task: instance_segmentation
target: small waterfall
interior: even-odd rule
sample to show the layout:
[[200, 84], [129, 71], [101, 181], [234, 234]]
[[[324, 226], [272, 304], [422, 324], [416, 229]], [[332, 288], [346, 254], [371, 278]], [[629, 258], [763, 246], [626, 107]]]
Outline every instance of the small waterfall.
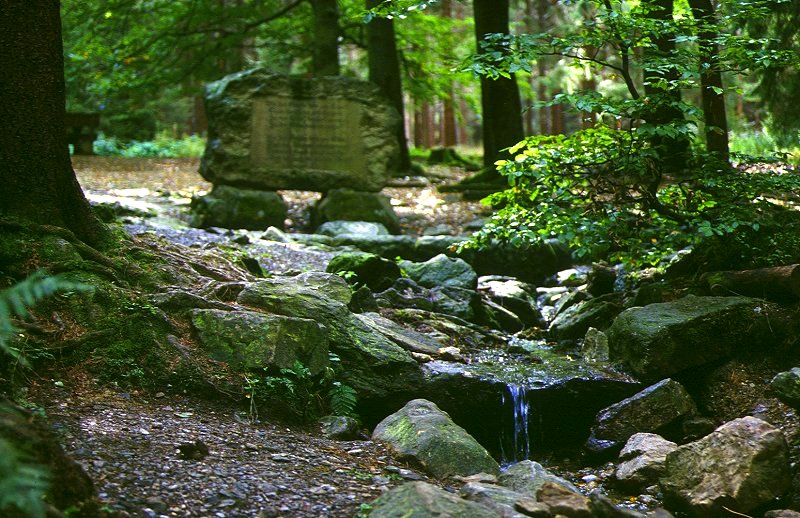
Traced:
[[529, 403], [525, 386], [507, 385], [508, 395], [502, 394], [502, 401], [504, 408], [507, 403], [507, 397], [512, 406], [513, 416], [513, 436], [510, 442], [513, 446], [513, 450], [509, 456], [505, 451], [505, 449], [501, 443], [502, 454], [504, 463], [513, 463], [528, 459], [530, 455], [529, 412]]

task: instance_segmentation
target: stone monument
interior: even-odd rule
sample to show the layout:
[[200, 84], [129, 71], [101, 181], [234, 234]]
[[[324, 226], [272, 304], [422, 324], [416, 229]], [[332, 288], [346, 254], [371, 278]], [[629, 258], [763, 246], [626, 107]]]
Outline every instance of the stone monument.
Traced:
[[348, 188], [361, 191], [380, 191], [386, 184], [398, 163], [399, 151], [396, 128], [401, 122], [396, 111], [372, 83], [344, 77], [310, 78], [270, 74], [260, 68], [230, 75], [206, 87], [206, 107], [209, 121], [208, 142], [200, 167], [200, 174], [212, 183], [268, 191], [283, 190], [306, 190], [324, 192], [336, 188]]

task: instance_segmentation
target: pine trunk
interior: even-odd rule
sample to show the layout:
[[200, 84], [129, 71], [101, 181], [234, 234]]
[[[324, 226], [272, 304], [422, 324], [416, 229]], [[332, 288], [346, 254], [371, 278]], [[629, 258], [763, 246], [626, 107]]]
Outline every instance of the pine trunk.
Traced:
[[107, 235], [107, 229], [94, 215], [78, 183], [71, 165], [65, 133], [65, 91], [63, 54], [59, 4], [58, 0], [0, 0], [0, 61], [3, 65], [3, 78], [0, 82], [0, 195], [0, 215], [68, 228], [79, 238], [90, 244], [99, 244]]

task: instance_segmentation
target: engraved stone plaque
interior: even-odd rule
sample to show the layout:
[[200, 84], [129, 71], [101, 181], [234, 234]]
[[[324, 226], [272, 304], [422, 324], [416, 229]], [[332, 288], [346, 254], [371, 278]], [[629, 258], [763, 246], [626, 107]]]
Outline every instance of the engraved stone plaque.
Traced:
[[206, 87], [206, 105], [209, 123], [208, 142], [200, 167], [200, 174], [214, 184], [261, 190], [293, 189], [326, 192], [332, 189], [345, 188], [361, 191], [379, 191], [385, 186], [398, 163], [399, 147], [397, 138], [400, 119], [390, 102], [381, 95], [376, 86], [368, 82], [342, 77], [311, 78], [276, 75], [257, 69], [230, 75]]
[[343, 99], [294, 99], [283, 97], [267, 97], [253, 100], [250, 158], [254, 165], [283, 169], [308, 169], [338, 171], [347, 171], [364, 174], [366, 162], [360, 136], [361, 107], [354, 102]]

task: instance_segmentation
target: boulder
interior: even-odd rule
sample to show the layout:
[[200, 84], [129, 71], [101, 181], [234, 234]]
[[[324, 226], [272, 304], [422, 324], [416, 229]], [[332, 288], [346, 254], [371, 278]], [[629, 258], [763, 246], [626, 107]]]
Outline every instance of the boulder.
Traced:
[[[346, 279], [350, 284], [362, 283], [374, 291], [382, 291], [388, 289], [401, 275], [399, 266], [394, 262], [377, 255], [363, 252], [343, 252], [333, 257], [326, 268], [326, 272], [337, 274], [341, 273], [346, 275]], [[352, 276], [347, 277], [348, 272], [352, 272]]]
[[769, 335], [766, 311], [762, 311], [765, 302], [743, 297], [698, 297], [690, 295], [676, 301], [631, 308], [620, 313], [608, 331], [611, 360], [622, 362], [636, 375], [644, 381], [651, 381], [675, 374], [688, 368], [706, 364], [726, 357], [739, 348], [751, 349], [764, 336]]
[[439, 351], [443, 346], [440, 342], [414, 330], [402, 326], [376, 313], [365, 313], [357, 315], [360, 320], [379, 333], [385, 336], [390, 340], [406, 350], [435, 356], [439, 354]]
[[690, 416], [696, 412], [696, 406], [690, 395], [680, 383], [668, 378], [653, 385], [632, 396], [602, 410], [598, 413], [586, 447], [593, 452], [601, 452], [616, 449], [636, 433], [662, 431], [672, 425], [677, 426], [681, 418]]
[[459, 475], [464, 476], [483, 472], [491, 474], [499, 472], [499, 466], [484, 448], [462, 428], [453, 422], [449, 415], [441, 410], [432, 402], [420, 398], [409, 402], [401, 409], [383, 420], [375, 429], [372, 436], [373, 440], [384, 443], [401, 459], [419, 466], [431, 475], [438, 478], [445, 478]]
[[549, 483], [559, 485], [569, 492], [578, 492], [578, 489], [572, 484], [566, 480], [551, 473], [539, 463], [531, 460], [524, 460], [511, 466], [501, 473], [498, 478], [499, 485], [506, 487], [531, 498], [537, 498], [537, 494], [544, 485]]
[[321, 224], [317, 230], [318, 234], [327, 236], [336, 237], [342, 235], [373, 236], [386, 236], [390, 235], [388, 229], [383, 225], [379, 223], [368, 221], [351, 221], [338, 220], [334, 221], [327, 221]]
[[249, 284], [238, 296], [237, 302], [244, 305], [264, 309], [272, 313], [288, 316], [311, 319], [323, 325], [327, 333], [330, 350], [341, 358], [343, 368], [339, 376], [339, 380], [357, 390], [359, 401], [359, 413], [367, 424], [385, 416], [385, 405], [399, 405], [417, 390], [422, 381], [422, 376], [415, 360], [403, 349], [367, 325], [351, 312], [346, 305], [350, 300], [350, 288], [339, 276], [318, 273], [291, 277], [275, 277]]
[[559, 340], [565, 340], [582, 338], [591, 326], [602, 330], [608, 328], [616, 315], [622, 311], [621, 294], [609, 294], [599, 297], [593, 298], [577, 303], [558, 313], [550, 325], [548, 330], [551, 336]]
[[375, 518], [435, 517], [484, 518], [498, 518], [496, 511], [477, 503], [468, 501], [426, 482], [419, 481], [407, 483], [391, 490], [374, 501], [371, 505], [370, 517]]
[[439, 254], [424, 262], [400, 261], [400, 267], [406, 275], [420, 285], [427, 288], [450, 287], [472, 290], [476, 290], [478, 276], [472, 267], [462, 259], [449, 257], [443, 254]]
[[332, 415], [323, 417], [319, 420], [320, 426], [320, 430], [323, 436], [330, 439], [347, 441], [358, 440], [361, 436], [361, 423], [356, 419], [349, 416], [344, 416]]
[[308, 367], [312, 374], [320, 374], [328, 364], [328, 336], [324, 326], [311, 319], [289, 316], [265, 314], [251, 311], [225, 311], [213, 309], [195, 309], [190, 312], [191, 323], [201, 345], [213, 359], [225, 362], [235, 369], [242, 371], [271, 367], [280, 368], [290, 368], [296, 360]]
[[[422, 390], [425, 398], [435, 402], [478, 440], [499, 457], [502, 453], [508, 459], [513, 459], [524, 439], [511, 432], [517, 429], [527, 430], [532, 448], [536, 452], [571, 446], [578, 446], [586, 440], [587, 432], [599, 410], [635, 392], [641, 387], [628, 377], [612, 370], [568, 359], [545, 348], [532, 347], [527, 358], [510, 356], [498, 351], [481, 351], [482, 362], [459, 363], [444, 361], [434, 361], [423, 364], [424, 383]], [[523, 409], [533, 409], [525, 420]], [[508, 367], [512, 357], [515, 362], [513, 369]], [[515, 388], [515, 394], [510, 393], [511, 386]]]
[[336, 188], [328, 191], [312, 208], [312, 224], [318, 226], [329, 221], [339, 221], [374, 222], [380, 224], [394, 234], [400, 233], [400, 221], [391, 205], [389, 198], [383, 194], [343, 188]]
[[454, 316], [461, 319], [469, 321], [473, 321], [475, 317], [475, 312], [474, 307], [478, 301], [478, 296], [475, 290], [461, 288], [454, 286], [438, 286], [430, 289], [430, 299], [433, 305], [431, 310], [437, 313]]
[[380, 293], [376, 294], [375, 298], [378, 306], [385, 308], [398, 309], [410, 308], [427, 311], [432, 311], [434, 307], [430, 290], [419, 285], [411, 279], [401, 277], [396, 280], [391, 287]]
[[779, 399], [786, 404], [795, 408], [800, 408], [800, 368], [796, 367], [788, 371], [778, 373], [771, 381], [771, 387]]
[[621, 485], [635, 490], [639, 490], [658, 483], [658, 479], [664, 474], [666, 456], [678, 447], [676, 443], [669, 441], [658, 435], [649, 433], [637, 433], [632, 436], [625, 445], [619, 455], [620, 462], [615, 471], [615, 477]]
[[569, 251], [559, 244], [546, 244], [534, 247], [518, 248], [493, 242], [480, 250], [469, 249], [456, 252], [458, 245], [464, 243], [471, 238], [463, 236], [427, 236], [417, 237], [404, 235], [386, 236], [372, 236], [349, 234], [340, 235], [334, 238], [317, 234], [310, 235], [296, 234], [291, 237], [298, 242], [336, 247], [354, 247], [362, 251], [375, 253], [389, 259], [399, 257], [413, 261], [425, 261], [437, 255], [442, 254], [463, 259], [471, 265], [479, 275], [498, 275], [511, 276], [525, 282], [540, 283], [571, 263]]
[[561, 484], [552, 482], [546, 482], [538, 491], [536, 495], [537, 501], [547, 505], [550, 511], [553, 516], [564, 516], [570, 518], [591, 518], [595, 516], [592, 511], [589, 498], [581, 494], [577, 491], [570, 490]]
[[746, 513], [782, 495], [792, 484], [787, 445], [783, 433], [769, 424], [754, 417], [746, 416], [724, 424], [710, 434], [697, 441], [681, 446], [666, 456], [665, 474], [659, 482], [668, 508], [685, 511], [697, 516], [721, 516], [728, 513], [723, 507], [735, 513]]
[[581, 347], [581, 353], [585, 360], [593, 362], [608, 362], [609, 358], [609, 354], [608, 337], [604, 332], [590, 326], [585, 335], [583, 343]]
[[271, 191], [264, 191], [234, 187], [225, 185], [215, 185], [210, 194], [192, 199], [190, 215], [190, 225], [199, 228], [217, 227], [237, 229], [261, 230], [271, 227], [283, 228], [285, 219], [287, 215], [287, 205], [278, 193]]
[[505, 518], [520, 518], [526, 515], [518, 513], [514, 510], [516, 502], [525, 497], [522, 494], [507, 488], [493, 484], [477, 482], [469, 482], [460, 488], [459, 493], [464, 499], [481, 504], [496, 511], [497, 516]]
[[506, 309], [517, 316], [523, 327], [543, 327], [544, 321], [541, 313], [536, 306], [536, 291], [533, 285], [511, 278], [495, 276], [479, 277], [478, 289], [481, 293], [494, 303]]
[[287, 189], [325, 192], [337, 188], [350, 188], [365, 191], [378, 191], [384, 187], [398, 165], [399, 149], [396, 132], [401, 121], [392, 104], [381, 95], [378, 88], [372, 83], [342, 76], [309, 77], [273, 75], [261, 68], [232, 74], [206, 86], [205, 97], [208, 120], [208, 138], [199, 173], [212, 183], [272, 191]]

